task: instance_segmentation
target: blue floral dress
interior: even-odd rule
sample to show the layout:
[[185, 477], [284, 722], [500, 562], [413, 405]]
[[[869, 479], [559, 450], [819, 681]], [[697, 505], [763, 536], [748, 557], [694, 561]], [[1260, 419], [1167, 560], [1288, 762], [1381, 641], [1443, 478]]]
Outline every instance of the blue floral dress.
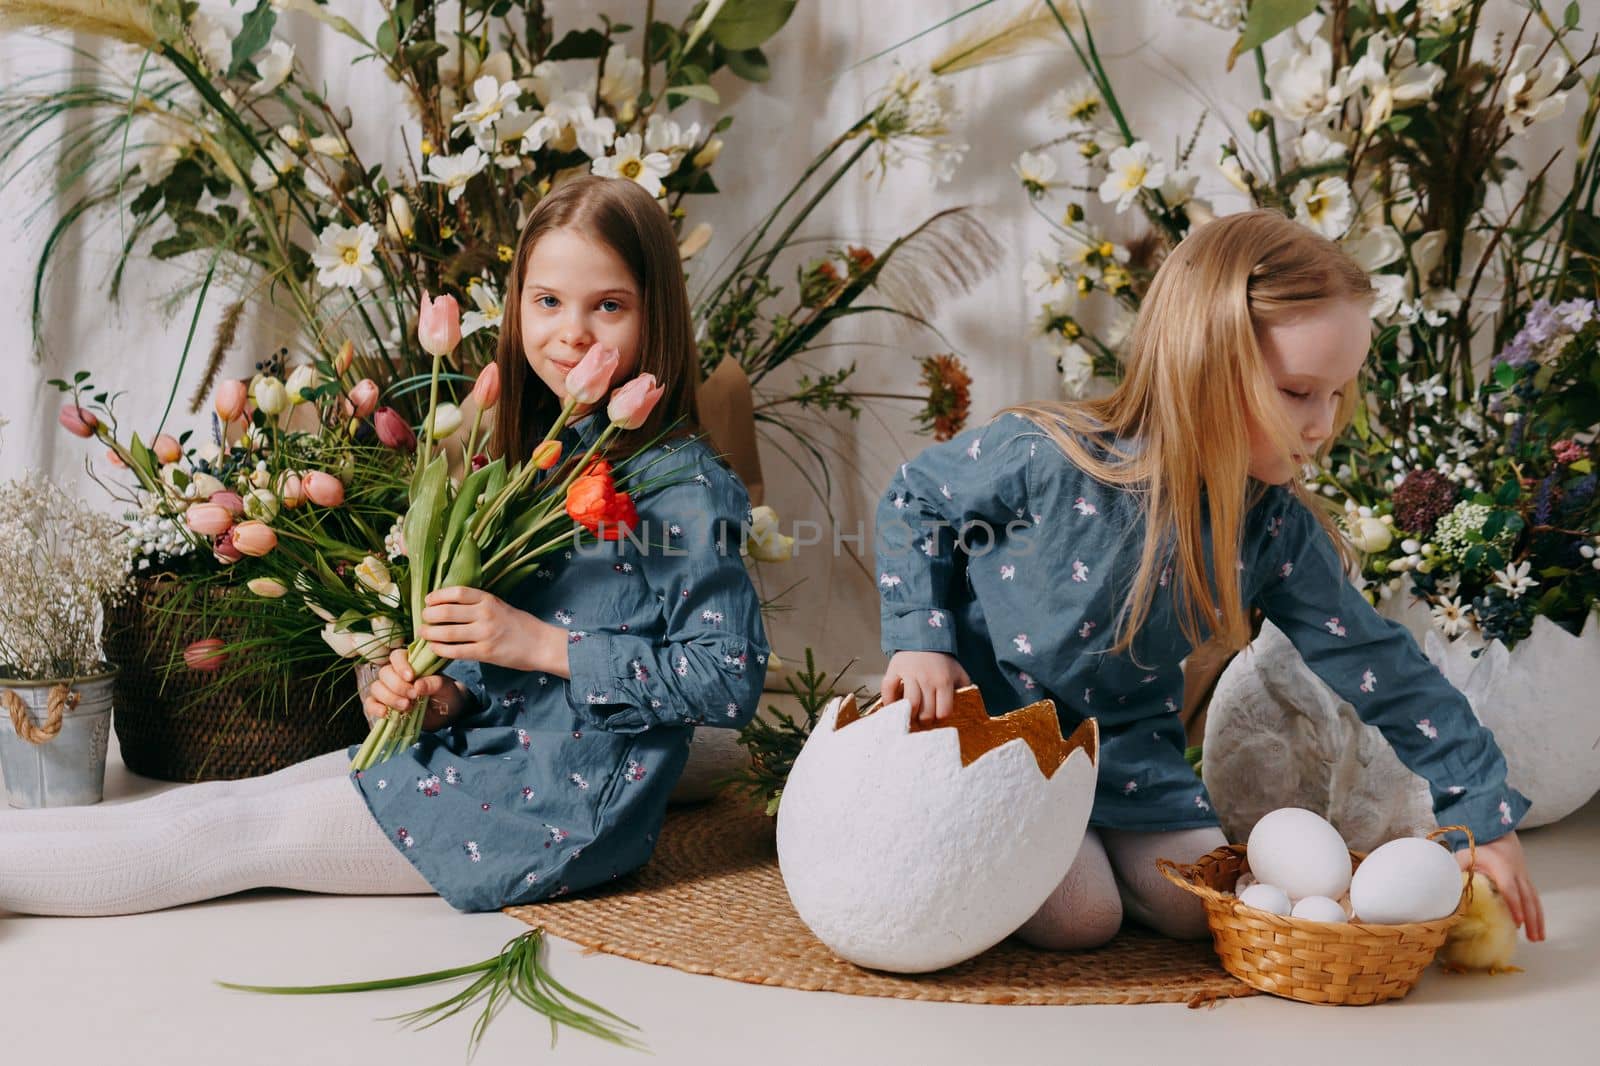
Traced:
[[[671, 482], [634, 500], [641, 521], [633, 537], [555, 552], [507, 601], [568, 633], [571, 680], [458, 659], [444, 672], [467, 686], [477, 705], [400, 754], [350, 778], [386, 835], [449, 904], [463, 911], [480, 911], [533, 902], [600, 884], [641, 866], [650, 856], [695, 726], [743, 727], [756, 711], [769, 653], [757, 597], [739, 554], [750, 515], [747, 491], [703, 441], [680, 441], [641, 452], [634, 462], [649, 469], [643, 480]], [[564, 432], [565, 454], [579, 454], [600, 431], [600, 420], [590, 416]]]
[[[1130, 651], [1112, 655], [1118, 619], [1144, 546], [1145, 524], [1136, 496], [1094, 480], [1069, 462], [1041, 427], [1018, 415], [1006, 415], [927, 450], [900, 468], [876, 510], [882, 650], [934, 650], [956, 656], [979, 688], [991, 715], [1041, 699], [1054, 699], [1066, 734], [1091, 715], [1100, 721], [1101, 759], [1091, 825], [1121, 829], [1163, 831], [1218, 825], [1205, 788], [1184, 759], [1182, 660], [1191, 652], [1174, 610], [1170, 566], [1160, 574], [1156, 600]], [[1466, 824], [1481, 844], [1513, 830], [1530, 804], [1506, 783], [1506, 763], [1489, 730], [1478, 722], [1465, 698], [1425, 659], [1406, 629], [1379, 616], [1346, 578], [1337, 552], [1312, 513], [1284, 488], [1272, 487], [1247, 515], [1240, 562], [1242, 593], [1291, 639], [1310, 668], [1386, 737], [1403, 763], [1429, 783], [1439, 824]]]

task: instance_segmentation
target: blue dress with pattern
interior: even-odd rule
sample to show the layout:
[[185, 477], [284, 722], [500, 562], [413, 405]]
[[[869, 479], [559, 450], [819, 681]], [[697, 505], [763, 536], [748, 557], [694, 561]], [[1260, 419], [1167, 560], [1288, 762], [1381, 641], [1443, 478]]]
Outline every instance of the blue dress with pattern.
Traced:
[[[1055, 700], [1065, 734], [1089, 716], [1100, 722], [1101, 759], [1091, 825], [1121, 829], [1163, 831], [1218, 825], [1205, 787], [1184, 759], [1182, 660], [1191, 652], [1173, 606], [1170, 567], [1161, 572], [1157, 598], [1130, 651], [1112, 655], [1118, 617], [1144, 546], [1145, 523], [1135, 495], [1098, 482], [1070, 463], [1039, 425], [1010, 413], [927, 450], [900, 468], [877, 508], [877, 559], [883, 651], [936, 650], [957, 656], [994, 715], [1046, 697]], [[1405, 628], [1380, 617], [1346, 579], [1337, 551], [1311, 512], [1285, 489], [1271, 487], [1247, 515], [1240, 562], [1242, 594], [1291, 639], [1310, 668], [1384, 735], [1405, 765], [1428, 782], [1439, 824], [1466, 824], [1482, 844], [1515, 828], [1530, 803], [1507, 784], [1503, 754], [1464, 698], [1422, 654]]]
[[[649, 469], [643, 480], [671, 482], [634, 499], [640, 520], [634, 537], [555, 552], [507, 601], [569, 632], [570, 679], [459, 660], [444, 671], [467, 687], [477, 704], [392, 759], [350, 776], [381, 828], [445, 900], [461, 911], [491, 910], [583, 890], [638, 868], [649, 858], [696, 725], [741, 728], [755, 712], [765, 677], [768, 648], [757, 597], [739, 553], [750, 515], [747, 491], [703, 441], [678, 441], [641, 452], [634, 462]], [[563, 432], [565, 454], [579, 454], [602, 429], [601, 420], [590, 416]]]

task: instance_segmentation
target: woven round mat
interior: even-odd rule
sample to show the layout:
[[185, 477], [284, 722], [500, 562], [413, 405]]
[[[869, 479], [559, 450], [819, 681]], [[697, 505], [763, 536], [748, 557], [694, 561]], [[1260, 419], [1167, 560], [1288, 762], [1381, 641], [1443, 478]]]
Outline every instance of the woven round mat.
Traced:
[[1056, 1005], [1186, 1002], [1193, 1006], [1256, 993], [1222, 969], [1210, 943], [1181, 943], [1128, 927], [1104, 948], [1081, 953], [1035, 950], [1010, 939], [966, 963], [932, 974], [909, 976], [866, 970], [836, 958], [800, 921], [786, 893], [776, 858], [774, 820], [752, 810], [746, 801], [726, 795], [705, 805], [670, 810], [654, 854], [645, 867], [612, 886], [583, 896], [506, 909], [511, 916], [590, 949], [691, 972], [759, 984], [894, 998], [977, 1003]]

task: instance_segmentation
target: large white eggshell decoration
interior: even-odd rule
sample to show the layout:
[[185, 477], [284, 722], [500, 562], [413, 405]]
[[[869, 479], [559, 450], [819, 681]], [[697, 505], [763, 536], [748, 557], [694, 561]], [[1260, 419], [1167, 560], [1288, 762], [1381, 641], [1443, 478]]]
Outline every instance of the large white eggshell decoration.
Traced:
[[782, 875], [796, 912], [818, 938], [840, 957], [865, 967], [896, 972], [926, 972], [959, 963], [998, 943], [1034, 914], [1064, 877], [1080, 847], [1094, 799], [1098, 758], [1098, 729], [1092, 718], [1063, 740], [1053, 702], [1045, 700], [991, 719], [974, 686], [957, 691], [953, 716], [937, 723], [912, 722], [909, 702], [901, 700], [862, 715], [851, 695], [830, 701], [792, 768], [783, 792], [777, 823], [777, 849]]
[[1456, 911], [1463, 889], [1460, 866], [1454, 856], [1441, 845], [1423, 838], [1401, 838], [1382, 845], [1367, 856], [1356, 870], [1350, 889], [1351, 903], [1359, 922], [1393, 924], [1431, 921], [1446, 917]]
[[1278, 886], [1294, 901], [1310, 896], [1340, 897], [1351, 884], [1352, 861], [1344, 840], [1336, 829], [1324, 818], [1304, 808], [1286, 807], [1271, 812], [1261, 818], [1250, 832], [1247, 844], [1247, 860], [1257, 880]]

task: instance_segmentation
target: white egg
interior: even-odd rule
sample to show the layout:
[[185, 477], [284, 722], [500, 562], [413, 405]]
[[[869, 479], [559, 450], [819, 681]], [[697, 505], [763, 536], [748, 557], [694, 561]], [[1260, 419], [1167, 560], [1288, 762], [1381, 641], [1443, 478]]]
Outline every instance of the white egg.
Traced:
[[1390, 924], [1430, 921], [1446, 917], [1456, 910], [1462, 891], [1462, 879], [1459, 865], [1453, 855], [1442, 846], [1423, 838], [1401, 838], [1382, 845], [1367, 856], [1356, 871], [1350, 887], [1351, 902], [1359, 921]]
[[1259, 882], [1252, 885], [1239, 894], [1238, 899], [1247, 906], [1281, 916], [1289, 916], [1292, 909], [1289, 898], [1282, 890], [1269, 883]]
[[1349, 918], [1342, 906], [1336, 900], [1323, 896], [1308, 896], [1295, 903], [1292, 913], [1292, 917], [1316, 922], [1333, 923], [1349, 922]]
[[1301, 808], [1280, 808], [1262, 817], [1251, 831], [1247, 845], [1248, 864], [1258, 880], [1280, 887], [1292, 900], [1313, 896], [1340, 897], [1351, 883], [1352, 864], [1345, 841], [1329, 822], [1312, 812]]

